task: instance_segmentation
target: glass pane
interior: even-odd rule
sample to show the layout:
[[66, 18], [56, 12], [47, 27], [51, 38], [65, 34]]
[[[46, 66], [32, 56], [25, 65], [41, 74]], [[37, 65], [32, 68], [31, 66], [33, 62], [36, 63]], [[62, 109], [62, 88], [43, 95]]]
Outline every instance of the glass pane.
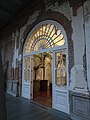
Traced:
[[[41, 48], [42, 49], [43, 48], [44, 49], [56, 46], [61, 46], [65, 44], [64, 36], [61, 31], [58, 27], [52, 24], [42, 24], [44, 25], [40, 26], [36, 29], [34, 30], [36, 31], [33, 31], [31, 36], [28, 40], [27, 44], [26, 45], [25, 52], [28, 53], [31, 51], [37, 51]], [[47, 45], [43, 45], [46, 43], [49, 43]], [[41, 41], [44, 41], [42, 45]]]
[[57, 69], [60, 68], [60, 53], [58, 51], [55, 55], [56, 61], [55, 63], [57, 64], [55, 65]]
[[30, 80], [30, 57], [25, 57], [24, 60], [24, 80], [26, 81]]
[[63, 65], [63, 67], [60, 73], [61, 73], [61, 85], [63, 86], [67, 84], [66, 81], [66, 69]]
[[64, 51], [59, 52], [55, 53], [56, 61], [55, 62], [56, 64], [55, 65], [56, 69], [55, 74], [56, 78], [56, 82], [55, 82], [57, 86], [61, 86], [59, 85], [65, 86], [67, 84], [66, 79], [66, 52]]
[[55, 82], [57, 86], [60, 86], [60, 70], [56, 70], [55, 72], [56, 76], [55, 74], [56, 77], [56, 81]]

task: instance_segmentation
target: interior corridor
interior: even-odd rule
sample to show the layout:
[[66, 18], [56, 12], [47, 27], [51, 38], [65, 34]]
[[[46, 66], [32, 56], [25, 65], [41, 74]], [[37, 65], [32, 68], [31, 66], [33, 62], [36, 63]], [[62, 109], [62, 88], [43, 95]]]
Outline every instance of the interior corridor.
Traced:
[[6, 120], [71, 120], [69, 116], [66, 114], [62, 112], [54, 110], [55, 109], [49, 109], [46, 107], [42, 107], [31, 102], [30, 101], [30, 100], [24, 98], [14, 97], [8, 94], [6, 95], [7, 111], [7, 117], [8, 119]]
[[33, 60], [32, 63], [32, 67], [33, 65], [32, 70], [33, 86], [33, 100], [34, 102], [39, 104], [42, 105], [43, 105], [47, 107], [52, 108], [52, 52], [45, 52], [41, 53], [32, 55]]

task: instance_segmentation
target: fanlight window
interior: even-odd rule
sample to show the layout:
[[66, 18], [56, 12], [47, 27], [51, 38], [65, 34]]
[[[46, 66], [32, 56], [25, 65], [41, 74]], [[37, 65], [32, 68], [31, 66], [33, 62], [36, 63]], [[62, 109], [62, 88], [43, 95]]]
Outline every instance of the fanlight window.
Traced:
[[43, 25], [39, 27], [33, 32], [28, 41], [26, 45], [25, 52], [28, 53], [31, 51], [38, 51], [40, 49], [44, 49], [52, 47], [61, 46], [65, 44], [64, 36], [63, 35], [61, 30], [60, 32], [60, 29], [58, 27], [51, 24], [43, 24]]

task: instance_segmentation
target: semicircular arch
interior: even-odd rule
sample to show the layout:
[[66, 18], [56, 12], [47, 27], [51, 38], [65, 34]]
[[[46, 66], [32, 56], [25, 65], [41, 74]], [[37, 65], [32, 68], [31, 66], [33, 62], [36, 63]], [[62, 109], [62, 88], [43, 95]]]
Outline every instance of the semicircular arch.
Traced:
[[57, 22], [53, 20], [46, 20], [44, 21], [43, 21], [39, 23], [32, 29], [28, 35], [26, 40], [25, 42], [24, 49], [24, 53], [28, 53], [32, 51], [38, 51], [40, 49], [47, 49], [47, 48], [60, 46], [67, 45], [67, 37], [64, 29], [62, 25], [61, 25]]

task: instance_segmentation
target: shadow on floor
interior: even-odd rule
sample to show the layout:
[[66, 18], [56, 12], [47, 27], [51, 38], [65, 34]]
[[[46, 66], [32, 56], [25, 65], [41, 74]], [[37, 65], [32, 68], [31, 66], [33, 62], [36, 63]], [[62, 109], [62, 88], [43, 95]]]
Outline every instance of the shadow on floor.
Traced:
[[8, 120], [71, 120], [69, 116], [66, 114], [62, 112], [57, 111], [53, 109], [49, 109], [46, 107], [47, 108], [43, 107], [42, 107], [31, 102], [30, 101], [30, 100], [24, 98], [14, 97], [8, 94], [7, 93], [6, 98], [7, 110], [7, 114]]

